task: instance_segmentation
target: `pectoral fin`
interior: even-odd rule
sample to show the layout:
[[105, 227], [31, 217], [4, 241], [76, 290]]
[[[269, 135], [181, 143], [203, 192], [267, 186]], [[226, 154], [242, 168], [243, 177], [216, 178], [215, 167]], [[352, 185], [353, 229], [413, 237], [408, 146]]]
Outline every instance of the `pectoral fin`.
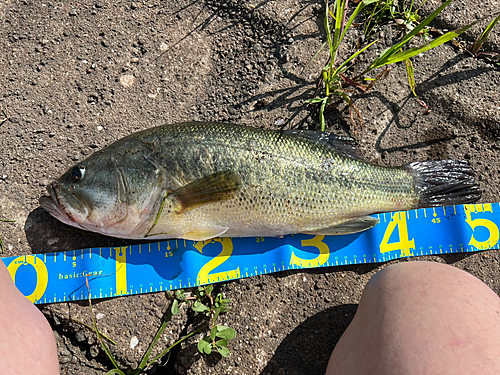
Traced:
[[203, 228], [199, 230], [189, 232], [182, 235], [182, 238], [195, 241], [204, 241], [216, 237], [220, 236], [226, 232], [229, 228], [228, 227], [214, 226]]
[[227, 200], [233, 198], [235, 193], [241, 185], [241, 179], [237, 173], [230, 171], [222, 171], [191, 182], [185, 186], [169, 194], [168, 197], [174, 200], [178, 204], [174, 211], [179, 214], [209, 203]]
[[339, 235], [350, 234], [359, 232], [364, 231], [373, 227], [379, 223], [379, 219], [369, 216], [362, 217], [356, 218], [331, 227], [318, 229], [317, 230], [304, 232], [302, 233], [317, 235]]

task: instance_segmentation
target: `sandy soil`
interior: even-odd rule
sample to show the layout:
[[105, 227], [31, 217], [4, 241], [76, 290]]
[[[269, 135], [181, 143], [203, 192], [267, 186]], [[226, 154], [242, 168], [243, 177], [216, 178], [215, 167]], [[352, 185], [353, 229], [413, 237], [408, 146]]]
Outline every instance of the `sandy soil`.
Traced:
[[[69, 231], [37, 206], [46, 185], [75, 162], [132, 131], [167, 123], [191, 120], [229, 121], [257, 127], [318, 128], [316, 109], [303, 104], [314, 94], [317, 77], [327, 57], [323, 52], [306, 71], [302, 70], [323, 42], [322, 5], [315, 1], [226, 0], [128, 1], [26, 1], [4, 0], [0, 6], [0, 104], [10, 117], [0, 125], [0, 218], [11, 219], [16, 223], [0, 223], [0, 234], [6, 246], [6, 256], [114, 245], [118, 240]], [[500, 72], [497, 66], [471, 56], [449, 43], [414, 59], [418, 95], [432, 110], [426, 115], [408, 87], [404, 65], [394, 65], [388, 78], [378, 83], [371, 92], [352, 96], [364, 119], [355, 136], [364, 157], [379, 164], [392, 166], [418, 160], [450, 158], [470, 160], [484, 192], [482, 202], [497, 202], [500, 197], [499, 176], [500, 168]], [[205, 357], [198, 354], [194, 340], [183, 345], [166, 368], [154, 367], [150, 374], [319, 374], [324, 372], [331, 350], [354, 315], [362, 290], [371, 276], [387, 264], [288, 272], [236, 281], [216, 287], [233, 301], [233, 310], [222, 319], [239, 333], [230, 347], [232, 354], [228, 360], [216, 355]], [[168, 302], [163, 293], [96, 301], [94, 307], [101, 329], [118, 342], [113, 350], [121, 364], [133, 368], [155, 333]], [[85, 303], [67, 303], [39, 307], [54, 327], [63, 374], [101, 374], [111, 367], [92, 332], [67, 320], [68, 316], [90, 323], [89, 310]], [[427, 257], [435, 261], [448, 263], [470, 272], [500, 293], [499, 267], [500, 251], [491, 251], [473, 254]], [[458, 1], [433, 23], [437, 30], [456, 28], [499, 9], [498, 1]], [[342, 105], [328, 115], [328, 129], [342, 135], [355, 135], [347, 110]], [[161, 340], [163, 346], [175, 341], [195, 322], [192, 312], [182, 311]], [[380, 42], [357, 63], [361, 66], [401, 36], [396, 25], [388, 25], [379, 36]], [[484, 50], [500, 51], [498, 28]], [[477, 27], [460, 40], [466, 45], [480, 33]], [[430, 0], [421, 12], [427, 14], [441, 2]], [[136, 335], [140, 345], [131, 350], [130, 341]], [[348, 36], [352, 44], [360, 32]]]

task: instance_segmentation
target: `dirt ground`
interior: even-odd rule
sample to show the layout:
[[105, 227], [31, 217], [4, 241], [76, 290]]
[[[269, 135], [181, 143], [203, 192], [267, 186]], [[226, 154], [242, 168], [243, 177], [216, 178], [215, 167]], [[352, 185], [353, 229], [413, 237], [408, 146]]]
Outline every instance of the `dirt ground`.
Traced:
[[[324, 40], [322, 3], [318, 1], [224, 0], [63, 1], [5, 0], [0, 4], [0, 104], [9, 118], [0, 124], [0, 218], [15, 220], [15, 224], [0, 222], [0, 234], [6, 246], [5, 256], [115, 245], [116, 239], [70, 231], [38, 207], [38, 198], [45, 193], [45, 186], [75, 162], [133, 131], [166, 123], [193, 120], [229, 121], [255, 127], [316, 129], [318, 125], [317, 109], [303, 103], [314, 94], [318, 75], [328, 56], [322, 52], [306, 71], [302, 71]], [[427, 115], [409, 90], [404, 64], [395, 65], [387, 79], [377, 83], [371, 92], [352, 95], [364, 119], [364, 128], [358, 125], [355, 137], [365, 158], [381, 165], [401, 165], [411, 161], [448, 158], [469, 160], [477, 173], [483, 193], [482, 203], [500, 200], [499, 174], [500, 170], [500, 71], [498, 66], [473, 57], [449, 43], [414, 59], [418, 95], [432, 110]], [[232, 300], [233, 309], [221, 319], [237, 331], [237, 338], [230, 343], [231, 357], [200, 356], [193, 339], [173, 354], [168, 366], [149, 369], [150, 374], [258, 374], [265, 375], [322, 374], [325, 370], [330, 353], [353, 316], [364, 287], [370, 278], [387, 263], [279, 273], [231, 282], [216, 287]], [[168, 303], [163, 293], [95, 301], [94, 307], [102, 331], [118, 342], [113, 351], [121, 365], [134, 368], [158, 328]], [[39, 307], [55, 330], [62, 374], [101, 374], [112, 368], [92, 332], [68, 320], [68, 316], [91, 323], [87, 303], [63, 303]], [[472, 254], [426, 257], [435, 261], [451, 264], [474, 274], [500, 294], [499, 250]], [[461, 0], [453, 3], [432, 25], [439, 30], [456, 28], [500, 9], [498, 1]], [[193, 313], [183, 310], [160, 340], [162, 347], [174, 342], [196, 322]], [[355, 136], [345, 105], [327, 115], [327, 129], [339, 134]], [[387, 25], [379, 35], [380, 42], [358, 61], [359, 68], [399, 38], [402, 32], [394, 25]], [[484, 50], [500, 52], [498, 26]], [[459, 39], [467, 46], [479, 33], [485, 22]], [[442, 2], [430, 0], [420, 13], [426, 16]], [[135, 335], [140, 343], [132, 350], [129, 343]], [[350, 47], [361, 33], [349, 35]]]

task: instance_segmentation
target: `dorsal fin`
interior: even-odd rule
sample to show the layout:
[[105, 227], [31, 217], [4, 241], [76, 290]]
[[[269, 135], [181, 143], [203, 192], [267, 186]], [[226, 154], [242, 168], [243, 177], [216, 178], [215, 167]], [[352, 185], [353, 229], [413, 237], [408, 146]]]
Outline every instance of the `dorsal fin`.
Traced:
[[311, 142], [320, 144], [334, 150], [341, 155], [344, 156], [355, 159], [362, 159], [358, 152], [355, 141], [351, 137], [339, 136], [333, 133], [313, 130], [284, 130], [283, 132], [288, 135], [297, 136], [306, 139]]

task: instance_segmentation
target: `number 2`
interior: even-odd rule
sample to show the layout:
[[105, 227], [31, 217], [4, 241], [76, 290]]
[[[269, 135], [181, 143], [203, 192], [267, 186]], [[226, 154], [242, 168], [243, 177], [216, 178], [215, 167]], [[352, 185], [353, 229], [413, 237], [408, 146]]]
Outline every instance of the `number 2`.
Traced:
[[216, 238], [212, 240], [198, 242], [193, 246], [201, 253], [204, 247], [210, 243], [215, 242], [220, 242], [222, 245], [222, 249], [220, 253], [204, 265], [200, 270], [197, 276], [197, 278], [199, 285], [207, 284], [220, 281], [239, 278], [240, 276], [239, 266], [237, 269], [210, 274], [210, 272], [222, 264], [230, 258], [233, 250], [233, 244], [230, 238], [225, 237], [223, 238]]

